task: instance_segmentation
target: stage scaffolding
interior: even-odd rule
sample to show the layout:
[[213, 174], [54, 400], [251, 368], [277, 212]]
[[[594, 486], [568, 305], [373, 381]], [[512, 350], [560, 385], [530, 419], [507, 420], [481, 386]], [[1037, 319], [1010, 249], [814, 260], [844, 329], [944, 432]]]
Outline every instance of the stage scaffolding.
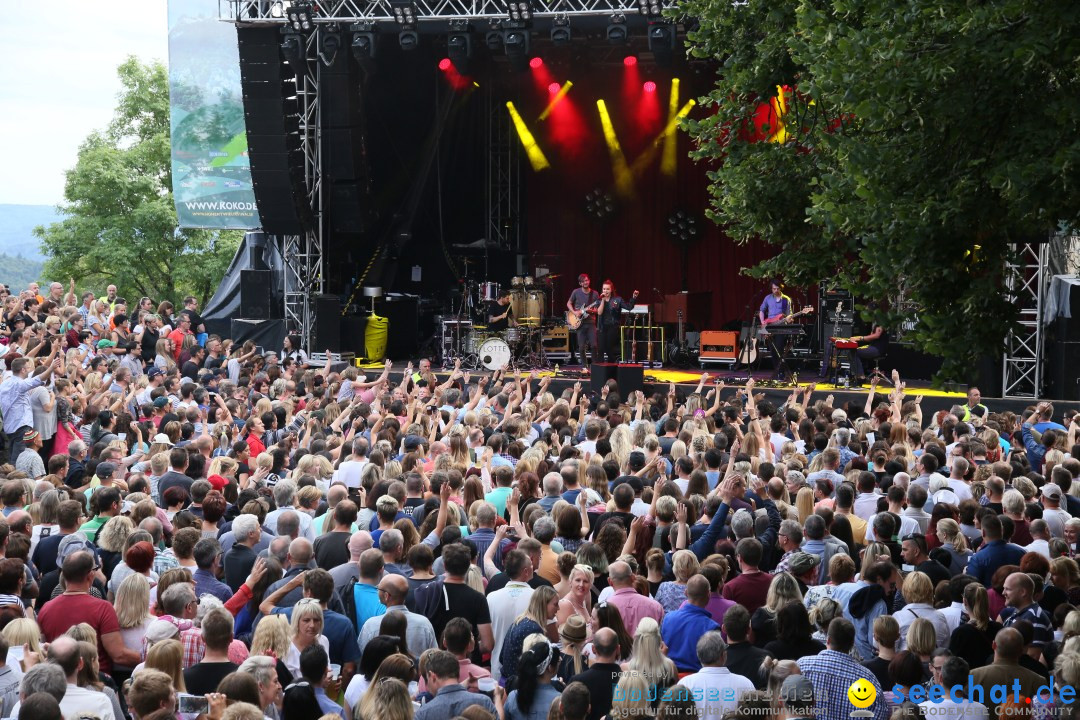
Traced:
[[[416, 0], [415, 15], [420, 26], [443, 24], [456, 20], [489, 21], [508, 20], [506, 0]], [[370, 1], [366, 0], [324, 0], [318, 3], [320, 10], [312, 19], [315, 24], [377, 22], [396, 24], [391, 5], [387, 0]], [[553, 18], [557, 16], [578, 17], [604, 17], [614, 15], [639, 15], [638, 0], [556, 0], [544, 5], [534, 4], [533, 18]], [[219, 13], [222, 20], [239, 24], [271, 24], [284, 25], [286, 21], [281, 0], [219, 0]]]
[[1010, 300], [1017, 306], [1019, 327], [1009, 332], [1006, 338], [1006, 347], [1003, 359], [1003, 376], [1002, 393], [1004, 398], [1022, 398], [1039, 399], [1043, 390], [1044, 340], [1042, 313], [1048, 282], [1047, 268], [1049, 253], [1049, 243], [1040, 241], [1014, 244], [1007, 265], [1007, 293]]

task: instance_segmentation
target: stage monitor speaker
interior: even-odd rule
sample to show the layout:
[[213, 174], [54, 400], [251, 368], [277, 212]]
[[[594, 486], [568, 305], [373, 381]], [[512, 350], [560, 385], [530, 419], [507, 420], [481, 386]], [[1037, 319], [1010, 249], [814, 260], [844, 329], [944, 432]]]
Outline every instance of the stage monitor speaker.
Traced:
[[264, 352], [272, 351], [277, 352], [283, 347], [284, 339], [286, 335], [284, 321], [279, 319], [273, 320], [235, 319], [230, 320], [229, 337], [238, 345], [251, 340]]
[[333, 352], [341, 352], [341, 302], [339, 296], [325, 294], [312, 296], [315, 321], [315, 331], [311, 343], [310, 351], [323, 353], [327, 350]]
[[281, 69], [284, 63], [280, 53], [281, 36], [277, 27], [242, 27], [237, 29], [241, 75], [241, 86], [248, 143], [248, 158], [251, 170], [253, 189], [262, 227], [265, 232], [276, 235], [302, 235], [315, 224], [308, 198], [302, 154], [299, 150], [300, 118], [297, 105], [295, 81]]
[[392, 296], [376, 303], [376, 313], [388, 319], [388, 334], [386, 352], [387, 357], [396, 358], [414, 357], [419, 349], [420, 342], [419, 329], [419, 311], [418, 298], [410, 296]]
[[598, 395], [600, 394], [604, 385], [610, 380], [617, 380], [618, 368], [618, 363], [593, 362], [590, 367], [590, 378], [591, 390]]
[[738, 347], [738, 332], [732, 331], [722, 331], [706, 330], [701, 332], [699, 359], [735, 359]]
[[592, 391], [599, 394], [608, 380], [614, 379], [617, 383], [620, 396], [624, 400], [629, 397], [631, 393], [643, 389], [644, 368], [641, 364], [619, 363], [607, 363], [595, 362], [590, 367], [590, 379]]
[[263, 320], [271, 318], [271, 270], [262, 270], [246, 269], [240, 271], [240, 317], [247, 319]]

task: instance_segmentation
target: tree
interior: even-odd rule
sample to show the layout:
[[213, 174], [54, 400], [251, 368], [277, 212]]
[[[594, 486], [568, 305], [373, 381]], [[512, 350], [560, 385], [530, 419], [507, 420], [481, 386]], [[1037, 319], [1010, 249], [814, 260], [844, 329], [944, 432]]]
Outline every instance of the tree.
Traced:
[[[710, 217], [739, 243], [760, 237], [778, 248], [777, 255], [749, 271], [756, 276], [780, 275], [804, 287], [833, 280], [863, 299], [887, 299], [901, 283], [919, 311], [919, 324], [908, 336], [921, 348], [945, 359], [937, 380], [968, 380], [981, 356], [1000, 356], [1004, 336], [1016, 318], [1016, 309], [1003, 292], [1005, 261], [1014, 242], [1047, 238], [1062, 221], [1075, 226], [1080, 202], [1080, 86], [1076, 58], [1080, 52], [1080, 5], [1019, 0], [943, 4], [929, 0], [753, 0], [741, 5], [711, 0], [687, 0], [678, 11], [701, 19], [691, 37], [693, 55], [719, 60], [716, 88], [702, 102], [714, 112], [707, 118], [688, 123], [698, 160], [712, 162]], [[749, 120], [763, 103], [780, 95], [787, 112], [756, 125]], [[864, 308], [867, 315], [895, 328], [901, 313], [884, 305]], [[766, 141], [782, 121], [784, 134]]]
[[215, 290], [239, 244], [241, 233], [179, 228], [173, 201], [169, 125], [169, 97], [167, 71], [160, 63], [145, 65], [131, 57], [117, 69], [123, 85], [113, 119], [106, 130], [92, 133], [80, 148], [75, 167], [66, 173], [65, 202], [59, 209], [66, 217], [63, 221], [34, 229], [48, 258], [43, 275], [56, 279], [76, 278], [79, 284], [102, 292], [107, 284], [116, 284], [120, 295], [130, 300], [140, 296], [177, 301], [190, 294], [205, 302]]

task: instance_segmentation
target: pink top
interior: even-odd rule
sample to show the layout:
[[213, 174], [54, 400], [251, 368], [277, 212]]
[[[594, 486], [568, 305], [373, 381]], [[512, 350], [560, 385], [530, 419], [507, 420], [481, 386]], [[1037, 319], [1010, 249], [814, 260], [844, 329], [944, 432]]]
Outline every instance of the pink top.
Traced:
[[608, 603], [615, 606], [619, 610], [627, 631], [631, 636], [635, 634], [640, 620], [645, 617], [650, 617], [656, 620], [658, 624], [662, 622], [664, 614], [662, 605], [651, 597], [639, 594], [632, 588], [620, 588], [608, 599]]

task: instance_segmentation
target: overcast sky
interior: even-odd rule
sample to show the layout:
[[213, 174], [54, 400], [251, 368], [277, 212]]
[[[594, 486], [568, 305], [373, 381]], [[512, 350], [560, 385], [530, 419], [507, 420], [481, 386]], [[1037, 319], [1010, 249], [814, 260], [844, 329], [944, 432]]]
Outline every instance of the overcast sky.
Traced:
[[0, 94], [0, 137], [4, 138], [0, 156], [0, 204], [57, 204], [63, 200], [64, 171], [75, 165], [79, 145], [91, 131], [107, 126], [121, 86], [115, 70], [129, 54], [144, 60], [168, 60], [167, 0], [110, 0], [104, 3], [81, 0], [53, 0], [47, 3], [4, 2], [0, 66], [8, 69]]

